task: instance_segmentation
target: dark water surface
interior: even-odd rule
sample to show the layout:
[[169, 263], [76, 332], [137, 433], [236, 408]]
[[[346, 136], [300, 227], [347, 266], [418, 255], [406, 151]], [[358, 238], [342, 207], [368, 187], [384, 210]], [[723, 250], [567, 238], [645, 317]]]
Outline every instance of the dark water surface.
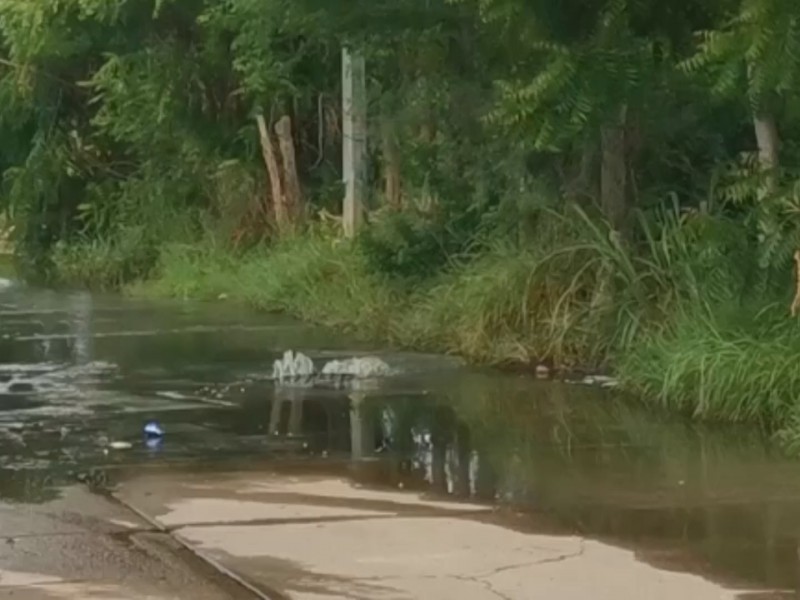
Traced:
[[[0, 280], [0, 502], [36, 503], [55, 497], [62, 486], [83, 479], [157, 466], [205, 469], [241, 468], [267, 464], [290, 470], [320, 470], [345, 474], [369, 485], [399, 487], [496, 504], [505, 523], [522, 530], [584, 534], [635, 549], [640, 558], [658, 566], [696, 572], [731, 583], [788, 590], [796, 589], [800, 516], [800, 463], [786, 460], [747, 429], [711, 429], [663, 419], [616, 398], [611, 390], [537, 381], [527, 377], [465, 368], [459, 361], [441, 357], [382, 351], [285, 317], [257, 315], [229, 306], [145, 302], [5, 286]], [[312, 387], [276, 385], [270, 378], [272, 361], [288, 349], [302, 350], [319, 364], [331, 359], [377, 354], [400, 373], [372, 382], [329, 382]], [[162, 446], [148, 446], [140, 434], [144, 421], [157, 418], [168, 431]], [[110, 442], [130, 442], [131, 450], [108, 449]], [[353, 469], [354, 459], [370, 468]]]

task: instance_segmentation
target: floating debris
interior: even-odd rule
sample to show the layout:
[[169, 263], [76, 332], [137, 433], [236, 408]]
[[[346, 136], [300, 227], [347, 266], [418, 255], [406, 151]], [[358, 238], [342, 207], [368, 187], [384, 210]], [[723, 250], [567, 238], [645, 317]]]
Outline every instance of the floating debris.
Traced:
[[144, 431], [145, 437], [150, 438], [159, 438], [163, 437], [165, 433], [163, 429], [158, 422], [154, 421], [150, 421], [144, 425]]
[[[581, 381], [579, 383], [592, 386], [599, 386], [605, 388], [616, 388], [619, 384], [618, 380], [612, 377], [600, 375], [588, 375]], [[576, 383], [568, 381], [567, 383]]]

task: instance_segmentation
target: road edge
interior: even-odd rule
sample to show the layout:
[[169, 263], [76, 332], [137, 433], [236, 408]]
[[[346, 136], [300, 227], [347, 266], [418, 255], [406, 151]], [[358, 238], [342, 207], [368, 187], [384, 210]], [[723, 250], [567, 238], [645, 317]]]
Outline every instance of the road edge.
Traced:
[[136, 515], [161, 533], [167, 535], [188, 551], [220, 574], [251, 593], [259, 600], [289, 600], [285, 595], [272, 592], [266, 592], [244, 578], [190, 543], [177, 533], [171, 530], [138, 508], [122, 498], [112, 491], [106, 494], [108, 498]]

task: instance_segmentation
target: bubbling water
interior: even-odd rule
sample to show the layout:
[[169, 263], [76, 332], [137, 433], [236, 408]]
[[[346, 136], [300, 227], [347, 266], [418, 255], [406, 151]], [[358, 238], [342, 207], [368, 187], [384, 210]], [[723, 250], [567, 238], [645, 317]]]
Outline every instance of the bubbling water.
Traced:
[[300, 383], [304, 382], [313, 383], [317, 379], [323, 380], [339, 378], [356, 379], [369, 379], [390, 376], [395, 372], [381, 359], [373, 356], [352, 358], [340, 360], [332, 360], [325, 363], [320, 370], [317, 370], [312, 359], [300, 352], [295, 352], [287, 350], [281, 359], [275, 360], [273, 364], [272, 379], [278, 383]]

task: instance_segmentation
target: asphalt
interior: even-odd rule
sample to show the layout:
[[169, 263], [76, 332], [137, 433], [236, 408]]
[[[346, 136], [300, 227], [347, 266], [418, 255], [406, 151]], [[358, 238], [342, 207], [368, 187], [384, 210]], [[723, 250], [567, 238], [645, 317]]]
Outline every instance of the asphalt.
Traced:
[[202, 600], [247, 599], [253, 596], [194, 556], [168, 535], [153, 529], [146, 521], [111, 499], [90, 492], [81, 485], [64, 489], [60, 498], [38, 505], [0, 503], [0, 599], [29, 600], [72, 599], [123, 600], [153, 599], [158, 600]]

